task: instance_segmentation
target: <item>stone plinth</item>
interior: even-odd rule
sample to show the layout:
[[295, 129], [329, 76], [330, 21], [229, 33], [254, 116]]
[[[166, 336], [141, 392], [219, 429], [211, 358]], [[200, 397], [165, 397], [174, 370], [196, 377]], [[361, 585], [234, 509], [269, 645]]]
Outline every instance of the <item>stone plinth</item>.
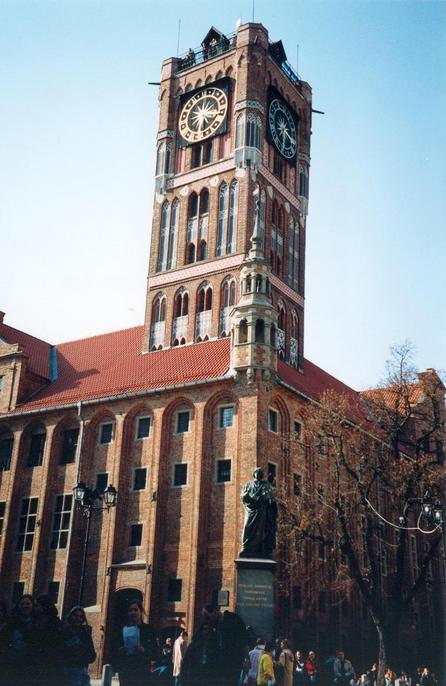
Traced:
[[272, 560], [251, 558], [238, 558], [235, 562], [237, 569], [237, 590], [236, 611], [248, 627], [249, 625], [256, 635], [267, 640], [272, 640], [274, 636], [274, 575], [276, 563]]

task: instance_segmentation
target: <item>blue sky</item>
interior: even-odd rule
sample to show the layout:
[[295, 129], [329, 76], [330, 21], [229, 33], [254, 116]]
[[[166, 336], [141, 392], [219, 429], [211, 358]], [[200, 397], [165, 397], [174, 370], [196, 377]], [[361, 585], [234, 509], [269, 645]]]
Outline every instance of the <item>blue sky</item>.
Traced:
[[[178, 22], [181, 18], [180, 53], [198, 45], [212, 24], [229, 33], [235, 29], [236, 20], [251, 21], [252, 1], [218, 3], [169, 1], [4, 0], [0, 3], [1, 87], [0, 229], [3, 237], [0, 276], [0, 309], [7, 311], [5, 322], [54, 343], [139, 324], [143, 321], [151, 219], [158, 90], [146, 84], [159, 78], [161, 60], [177, 53]], [[267, 26], [272, 40], [282, 39], [290, 61], [300, 73], [313, 87], [313, 106], [326, 114], [314, 116], [307, 244], [305, 356], [357, 389], [379, 381], [390, 345], [408, 338], [416, 345], [418, 367], [446, 367], [446, 2], [302, 0], [294, 2], [255, 0], [255, 19]]]

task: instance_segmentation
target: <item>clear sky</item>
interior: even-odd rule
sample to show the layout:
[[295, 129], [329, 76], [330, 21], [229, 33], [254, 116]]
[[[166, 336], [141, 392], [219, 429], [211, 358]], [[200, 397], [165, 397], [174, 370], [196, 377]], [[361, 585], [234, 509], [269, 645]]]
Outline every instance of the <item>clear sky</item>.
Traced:
[[[198, 46], [211, 25], [232, 33], [238, 20], [252, 20], [253, 0], [227, 0], [223, 3], [146, 0], [0, 0], [0, 229], [1, 233], [0, 308], [6, 312], [5, 322], [54, 344], [143, 323], [153, 191], [154, 147], [157, 125], [157, 88], [146, 84], [159, 79], [161, 60], [177, 54], [178, 22], [181, 18], [179, 52]], [[282, 39], [290, 61], [313, 87], [313, 106], [326, 114], [314, 115], [307, 244], [305, 356], [357, 389], [375, 384], [381, 375], [390, 345], [410, 338], [416, 346], [418, 367], [446, 367], [446, 1], [378, 0], [255, 0], [255, 19], [267, 26], [272, 40]]]

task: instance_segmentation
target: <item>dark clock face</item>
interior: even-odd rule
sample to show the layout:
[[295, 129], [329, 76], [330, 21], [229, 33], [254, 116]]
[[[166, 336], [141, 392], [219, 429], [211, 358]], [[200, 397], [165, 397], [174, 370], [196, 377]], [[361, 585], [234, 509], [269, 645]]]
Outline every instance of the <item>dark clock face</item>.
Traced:
[[296, 128], [293, 114], [283, 101], [276, 98], [271, 100], [268, 111], [268, 120], [270, 136], [273, 143], [282, 156], [288, 160], [292, 160], [296, 154], [297, 137], [296, 136]]
[[198, 142], [208, 138], [217, 133], [226, 118], [228, 106], [228, 101], [226, 93], [221, 89], [214, 87], [206, 87], [199, 91], [187, 100], [181, 111], [179, 119], [179, 132], [184, 139], [191, 142]]

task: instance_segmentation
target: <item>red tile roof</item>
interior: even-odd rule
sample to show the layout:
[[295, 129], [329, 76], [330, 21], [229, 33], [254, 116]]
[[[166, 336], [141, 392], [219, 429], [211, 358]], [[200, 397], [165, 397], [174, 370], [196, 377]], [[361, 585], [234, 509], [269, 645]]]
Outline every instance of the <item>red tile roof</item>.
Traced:
[[57, 346], [58, 368], [58, 378], [35, 396], [28, 402], [17, 407], [16, 412], [52, 407], [139, 391], [150, 390], [197, 381], [224, 376], [229, 367], [230, 355], [230, 340], [226, 338], [213, 341], [142, 354], [141, 349], [143, 326], [123, 330], [63, 344]]
[[50, 379], [50, 351], [52, 347], [49, 343], [0, 322], [0, 338], [9, 344], [18, 344], [20, 348], [26, 355], [29, 359], [28, 364], [28, 370], [46, 379]]

